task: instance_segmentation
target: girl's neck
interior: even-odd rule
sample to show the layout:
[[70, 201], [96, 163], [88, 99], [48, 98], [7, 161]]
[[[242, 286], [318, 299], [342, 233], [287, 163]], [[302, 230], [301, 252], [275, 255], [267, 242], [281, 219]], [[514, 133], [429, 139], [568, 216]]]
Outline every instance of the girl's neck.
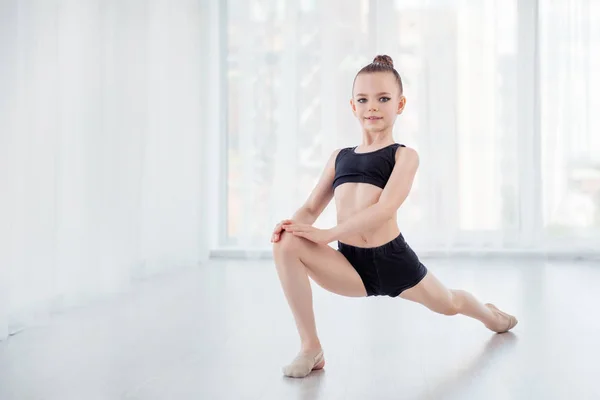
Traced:
[[363, 137], [361, 147], [379, 147], [395, 143], [391, 130], [390, 132], [379, 132], [373, 133], [367, 132], [363, 132]]

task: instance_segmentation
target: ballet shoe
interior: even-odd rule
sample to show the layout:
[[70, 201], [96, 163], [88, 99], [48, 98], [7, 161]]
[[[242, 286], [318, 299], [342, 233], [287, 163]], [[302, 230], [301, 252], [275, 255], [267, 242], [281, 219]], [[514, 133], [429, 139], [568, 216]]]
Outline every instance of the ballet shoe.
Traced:
[[486, 308], [487, 307], [495, 313], [500, 315], [508, 319], [508, 322], [506, 328], [499, 330], [493, 329], [489, 327], [488, 328], [498, 333], [503, 333], [507, 332], [515, 327], [518, 323], [518, 321], [516, 317], [506, 313], [498, 309], [495, 305], [488, 303], [485, 304]]
[[299, 353], [289, 365], [283, 367], [282, 371], [285, 376], [296, 378], [304, 378], [313, 370], [323, 369], [325, 363], [323, 349], [308, 354], [304, 353]]

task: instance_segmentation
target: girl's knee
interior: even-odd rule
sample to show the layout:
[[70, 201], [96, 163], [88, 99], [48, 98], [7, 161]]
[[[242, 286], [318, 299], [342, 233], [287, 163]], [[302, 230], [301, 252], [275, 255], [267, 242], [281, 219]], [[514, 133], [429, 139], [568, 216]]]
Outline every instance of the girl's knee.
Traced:
[[450, 303], [442, 309], [441, 313], [444, 315], [449, 316], [453, 316], [458, 314], [458, 308], [455, 304], [451, 303]]
[[282, 232], [281, 236], [279, 241], [273, 244], [273, 254], [275, 257], [290, 256], [295, 256], [299, 254], [301, 246], [301, 238], [287, 232]]
[[451, 292], [446, 296], [438, 303], [438, 307], [435, 311], [441, 314], [448, 316], [452, 316], [458, 314], [460, 309], [460, 305], [457, 297]]

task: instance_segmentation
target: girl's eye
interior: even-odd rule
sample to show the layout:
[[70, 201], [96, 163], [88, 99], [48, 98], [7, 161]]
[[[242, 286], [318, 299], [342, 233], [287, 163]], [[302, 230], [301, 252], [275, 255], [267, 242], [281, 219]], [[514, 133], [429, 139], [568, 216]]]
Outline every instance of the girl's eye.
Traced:
[[[391, 100], [391, 98], [387, 97], [382, 97], [378, 100], [381, 102], [387, 102]], [[368, 100], [364, 98], [361, 98], [356, 101], [359, 103], [364, 103]]]

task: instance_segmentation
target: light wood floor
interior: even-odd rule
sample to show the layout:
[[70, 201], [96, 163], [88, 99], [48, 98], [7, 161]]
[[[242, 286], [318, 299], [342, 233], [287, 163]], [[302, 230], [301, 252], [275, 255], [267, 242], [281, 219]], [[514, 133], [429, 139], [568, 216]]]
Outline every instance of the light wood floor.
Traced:
[[503, 399], [600, 399], [600, 265], [589, 262], [547, 262], [531, 260], [423, 259], [426, 266], [450, 287], [469, 290], [484, 302], [491, 302], [518, 316], [520, 322], [513, 333], [496, 335], [478, 322], [463, 316], [448, 317], [435, 314], [421, 306], [400, 299], [380, 298], [358, 299], [341, 298], [313, 286], [318, 327], [325, 351], [326, 368], [302, 380], [282, 377], [280, 367], [296, 355], [298, 343], [294, 325], [277, 280], [272, 261], [212, 261], [204, 266], [144, 282], [131, 294], [54, 317], [47, 326], [29, 329], [0, 343], [0, 400], [50, 399], [54, 400], [139, 399], [265, 400], [318, 399], [473, 399], [482, 400]]

